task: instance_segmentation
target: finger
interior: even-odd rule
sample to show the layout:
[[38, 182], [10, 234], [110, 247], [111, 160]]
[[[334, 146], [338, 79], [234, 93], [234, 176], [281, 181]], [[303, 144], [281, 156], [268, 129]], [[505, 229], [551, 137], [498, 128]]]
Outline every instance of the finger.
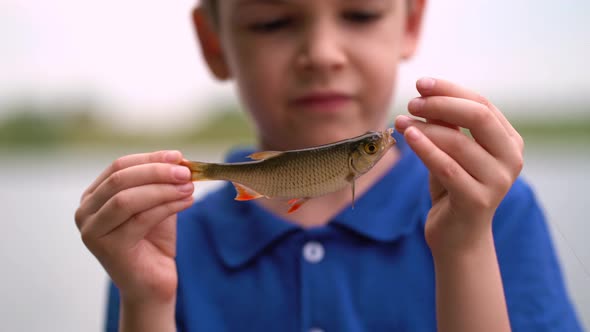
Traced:
[[419, 79], [416, 83], [416, 87], [418, 91], [423, 97], [432, 96], [446, 96], [471, 100], [477, 102], [490, 108], [497, 117], [505, 129], [509, 134], [517, 139], [521, 137], [505, 117], [488, 99], [476, 92], [446, 80], [427, 77]]
[[472, 135], [478, 143], [482, 145], [484, 149], [493, 155], [507, 160], [511, 155], [510, 151], [507, 147], [515, 144], [494, 113], [486, 106], [478, 103], [471, 100], [444, 96], [432, 96], [413, 99], [408, 106], [410, 113], [416, 116], [441, 121], [469, 129]]
[[133, 216], [127, 221], [111, 232], [110, 235], [115, 243], [124, 243], [129, 246], [133, 246], [142, 239], [146, 237], [149, 232], [155, 227], [177, 213], [193, 205], [194, 199], [191, 195], [183, 199], [174, 201], [163, 204], [157, 206]]
[[191, 195], [194, 190], [194, 186], [192, 182], [177, 185], [167, 184], [150, 184], [138, 187], [134, 187], [121, 191], [111, 198], [95, 213], [87, 224], [83, 226], [82, 231], [92, 234], [96, 237], [101, 237], [107, 234], [134, 215], [153, 208], [159, 205], [169, 202], [185, 198]]
[[434, 124], [448, 128], [456, 131], [460, 131], [460, 127], [456, 125], [451, 124], [443, 121], [432, 119], [425, 119], [427, 123]]
[[425, 97], [430, 96], [446, 96], [467, 99], [485, 104], [487, 100], [479, 94], [469, 89], [463, 87], [447, 80], [426, 77], [419, 79], [416, 83], [416, 87], [421, 96]]
[[168, 163], [177, 164], [182, 160], [182, 156], [181, 152], [172, 150], [164, 150], [150, 153], [136, 154], [124, 156], [116, 160], [99, 175], [84, 192], [82, 199], [87, 195], [95, 191], [100, 184], [112, 174], [118, 171], [132, 166], [149, 163]]
[[496, 107], [492, 104], [490, 104], [491, 109], [500, 121], [508, 133], [512, 138], [513, 140], [517, 145], [521, 153], [524, 151], [524, 141], [522, 137], [518, 132], [512, 125], [501, 111]]
[[500, 168], [496, 159], [494, 158], [478, 144], [461, 132], [448, 127], [424, 122], [410, 118], [406, 116], [398, 116], [395, 123], [396, 129], [402, 133], [411, 126], [417, 128], [431, 141], [439, 148], [453, 159], [476, 180], [482, 183], [492, 183], [497, 176]]
[[470, 175], [454, 160], [448, 155], [440, 149], [416, 127], [410, 127], [405, 130], [404, 135], [408, 144], [423, 162], [432, 174], [450, 193], [461, 196], [468, 195], [467, 193], [472, 191], [480, 186], [478, 182]]
[[112, 197], [117, 193], [126, 189], [154, 183], [164, 183], [179, 184], [191, 181], [191, 174], [189, 169], [184, 166], [160, 163], [148, 163], [128, 167], [113, 173], [99, 185], [95, 191], [87, 196], [81, 204], [82, 210], [88, 214], [94, 213]]

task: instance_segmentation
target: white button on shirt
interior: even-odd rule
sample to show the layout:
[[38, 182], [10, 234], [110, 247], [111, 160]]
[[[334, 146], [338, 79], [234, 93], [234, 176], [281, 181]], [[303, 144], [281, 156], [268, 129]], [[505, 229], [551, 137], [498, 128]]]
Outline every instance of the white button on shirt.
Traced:
[[325, 331], [319, 328], [312, 328], [308, 331], [311, 332], [323, 332]]
[[[303, 256], [306, 261], [310, 263], [316, 263], [320, 262], [323, 258], [325, 253], [323, 245], [321, 243], [314, 241], [310, 241], [305, 244], [303, 248]], [[313, 329], [310, 331], [314, 331]]]

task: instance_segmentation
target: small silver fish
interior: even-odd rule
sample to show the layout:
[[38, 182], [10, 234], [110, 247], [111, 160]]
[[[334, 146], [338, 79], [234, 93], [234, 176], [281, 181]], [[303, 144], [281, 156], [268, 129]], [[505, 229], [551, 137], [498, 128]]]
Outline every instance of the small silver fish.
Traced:
[[368, 132], [363, 135], [329, 144], [304, 149], [285, 151], [265, 151], [253, 153], [248, 157], [255, 161], [234, 163], [209, 163], [185, 160], [181, 164], [188, 167], [192, 171], [192, 181], [213, 180], [227, 180], [233, 183], [237, 192], [235, 199], [240, 201], [255, 199], [262, 197], [270, 198], [289, 199], [289, 213], [293, 212], [311, 198], [323, 195], [340, 190], [348, 185], [352, 185], [352, 198], [354, 207], [354, 183], [357, 178], [370, 170], [396, 142], [392, 135], [394, 129], [390, 128], [382, 132]]

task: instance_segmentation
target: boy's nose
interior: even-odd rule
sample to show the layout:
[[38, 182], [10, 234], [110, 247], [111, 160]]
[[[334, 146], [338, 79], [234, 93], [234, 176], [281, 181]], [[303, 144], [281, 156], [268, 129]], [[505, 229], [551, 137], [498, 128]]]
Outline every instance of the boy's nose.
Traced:
[[297, 60], [297, 65], [302, 69], [309, 70], [332, 71], [341, 69], [347, 64], [347, 58], [345, 50], [341, 42], [342, 39], [334, 27], [331, 27], [327, 24], [317, 24], [313, 27], [310, 27], [303, 35], [300, 49]]

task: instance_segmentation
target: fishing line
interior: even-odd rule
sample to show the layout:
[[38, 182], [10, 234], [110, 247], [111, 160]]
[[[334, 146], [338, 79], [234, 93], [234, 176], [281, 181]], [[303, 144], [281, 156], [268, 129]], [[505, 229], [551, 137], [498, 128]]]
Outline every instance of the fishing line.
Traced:
[[576, 259], [582, 268], [582, 269], [588, 278], [590, 279], [590, 273], [589, 271], [583, 262], [579, 257], [570, 242], [565, 236], [565, 235], [561, 230], [558, 223], [554, 221], [550, 223], [553, 224], [561, 237], [565, 242], [567, 247]]

